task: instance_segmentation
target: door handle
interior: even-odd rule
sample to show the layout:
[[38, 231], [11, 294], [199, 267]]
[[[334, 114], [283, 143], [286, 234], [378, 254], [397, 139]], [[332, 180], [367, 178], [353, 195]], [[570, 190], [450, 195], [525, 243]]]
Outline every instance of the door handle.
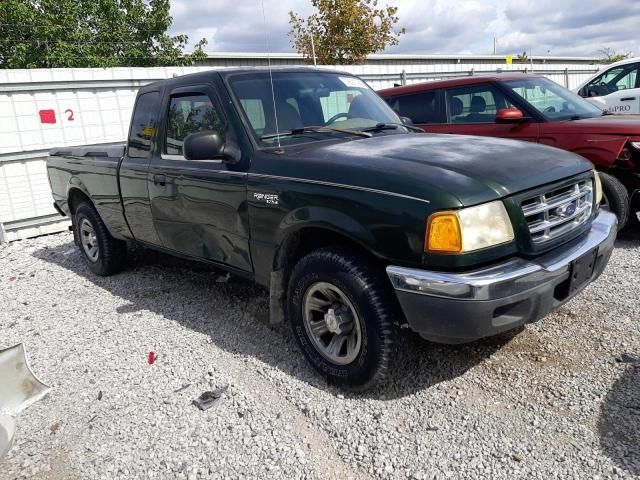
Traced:
[[153, 177], [153, 181], [154, 185], [166, 186], [166, 179], [165, 175], [159, 174], [154, 174]]
[[626, 98], [621, 98], [620, 101], [631, 101], [635, 100], [635, 97], [624, 97]]

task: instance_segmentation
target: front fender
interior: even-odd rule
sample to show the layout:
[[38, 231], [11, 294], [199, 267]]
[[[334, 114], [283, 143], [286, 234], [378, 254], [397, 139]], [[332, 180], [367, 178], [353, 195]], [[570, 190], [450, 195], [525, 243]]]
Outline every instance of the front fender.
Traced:
[[278, 227], [275, 238], [276, 244], [281, 244], [284, 239], [290, 235], [304, 228], [320, 228], [340, 234], [368, 249], [374, 249], [374, 253], [380, 253], [375, 251], [376, 240], [371, 231], [366, 229], [363, 225], [354, 218], [342, 212], [330, 208], [318, 206], [305, 206], [291, 211], [282, 219]]
[[572, 152], [582, 156], [590, 161], [598, 167], [606, 169], [611, 168], [615, 163], [628, 140], [628, 137], [624, 136], [598, 135], [593, 135], [586, 138], [584, 144], [572, 149]]

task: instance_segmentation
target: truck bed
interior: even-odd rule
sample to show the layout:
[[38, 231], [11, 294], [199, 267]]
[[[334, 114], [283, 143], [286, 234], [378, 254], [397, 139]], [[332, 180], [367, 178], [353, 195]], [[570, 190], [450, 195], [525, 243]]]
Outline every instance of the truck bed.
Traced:
[[[120, 144], [92, 145], [73, 147], [63, 147], [50, 150], [50, 155], [47, 161], [47, 168], [53, 196], [56, 204], [66, 215], [70, 215], [71, 207], [67, 201], [71, 198], [79, 199], [83, 195], [89, 199], [105, 222], [111, 233], [116, 235], [129, 234], [124, 217], [119, 188], [119, 166], [125, 152], [125, 143]], [[76, 190], [74, 198], [70, 196], [70, 189]]]
[[123, 157], [126, 144], [122, 143], [123, 144], [107, 145], [102, 145], [102, 144], [71, 147], [61, 147], [50, 150], [49, 155], [59, 157], [108, 157], [119, 158]]

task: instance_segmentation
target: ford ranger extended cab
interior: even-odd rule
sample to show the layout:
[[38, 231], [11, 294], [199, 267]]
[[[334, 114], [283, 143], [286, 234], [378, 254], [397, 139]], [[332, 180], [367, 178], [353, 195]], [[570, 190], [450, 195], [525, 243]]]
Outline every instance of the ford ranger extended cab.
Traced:
[[48, 161], [49, 178], [58, 212], [71, 217], [75, 240], [90, 270], [99, 275], [110, 275], [124, 268], [128, 242], [218, 266], [269, 288], [272, 323], [288, 319], [299, 346], [311, 365], [333, 383], [361, 391], [381, 382], [393, 367], [399, 328], [407, 325], [427, 340], [457, 344], [493, 335], [540, 319], [577, 294], [603, 271], [612, 251], [616, 230], [616, 216], [598, 208], [602, 193], [599, 179], [589, 162], [574, 154], [545, 146], [503, 139], [415, 133], [361, 79], [347, 74], [308, 68], [267, 70], [246, 68], [213, 70], [152, 83], [139, 89], [126, 145], [108, 148], [93, 146], [54, 149]]

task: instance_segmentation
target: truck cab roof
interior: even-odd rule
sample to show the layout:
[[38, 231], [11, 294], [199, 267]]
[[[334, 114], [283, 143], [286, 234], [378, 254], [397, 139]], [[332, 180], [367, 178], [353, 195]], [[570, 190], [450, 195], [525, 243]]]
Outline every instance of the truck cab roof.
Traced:
[[217, 74], [225, 79], [233, 75], [247, 73], [269, 73], [270, 71], [274, 73], [294, 73], [307, 72], [312, 73], [316, 72], [327, 73], [332, 73], [351, 76], [348, 72], [332, 69], [318, 68], [302, 66], [275, 66], [270, 69], [267, 67], [262, 66], [260, 67], [216, 67], [203, 71], [156, 81], [148, 84], [141, 88], [140, 91], [145, 91], [161, 85], [175, 85], [198, 82], [207, 82], [210, 78], [212, 74]]

